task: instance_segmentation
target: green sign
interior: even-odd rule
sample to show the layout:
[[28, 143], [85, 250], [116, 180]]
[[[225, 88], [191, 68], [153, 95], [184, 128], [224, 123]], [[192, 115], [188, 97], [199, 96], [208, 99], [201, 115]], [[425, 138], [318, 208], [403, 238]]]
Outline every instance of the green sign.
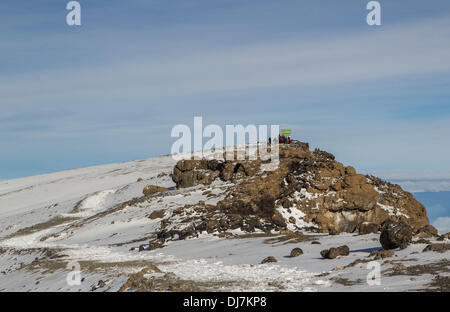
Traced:
[[281, 135], [287, 137], [291, 136], [291, 129], [281, 129]]

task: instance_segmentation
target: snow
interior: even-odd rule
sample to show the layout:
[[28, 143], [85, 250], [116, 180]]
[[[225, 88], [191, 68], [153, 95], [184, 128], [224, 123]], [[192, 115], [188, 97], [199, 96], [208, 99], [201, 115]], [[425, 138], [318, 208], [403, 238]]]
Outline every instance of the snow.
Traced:
[[399, 216], [403, 216], [407, 218], [409, 218], [409, 216], [400, 212], [394, 207], [389, 205], [385, 205], [380, 203], [377, 203], [381, 208], [389, 213], [389, 215]]
[[[420, 277], [413, 284], [407, 276], [383, 277], [382, 286], [370, 286], [364, 282], [354, 286], [345, 286], [332, 282], [331, 277], [365, 280], [368, 271], [365, 263], [342, 270], [333, 270], [338, 266], [345, 266], [357, 259], [365, 259], [372, 250], [380, 249], [377, 234], [364, 235], [344, 234], [333, 236], [315, 234], [311, 239], [320, 241], [320, 245], [311, 244], [309, 240], [293, 243], [271, 241], [268, 237], [222, 238], [204, 232], [197, 238], [169, 241], [162, 249], [138, 251], [140, 245], [146, 245], [160, 228], [161, 220], [147, 218], [153, 211], [162, 210], [175, 222], [170, 226], [183, 226], [181, 217], [172, 215], [175, 210], [188, 204], [193, 205], [201, 201], [213, 205], [223, 198], [225, 190], [230, 184], [215, 182], [211, 185], [171, 191], [136, 202], [123, 203], [141, 196], [143, 188], [150, 184], [167, 187], [175, 186], [169, 176], [176, 162], [170, 155], [158, 158], [70, 170], [51, 174], [12, 180], [0, 181], [0, 291], [89, 291], [100, 279], [108, 283], [103, 290], [117, 291], [126, 281], [128, 274], [138, 272], [147, 263], [153, 263], [164, 272], [173, 272], [179, 278], [193, 281], [223, 283], [214, 290], [249, 291], [363, 291], [374, 290], [379, 291], [416, 289], [430, 280], [431, 276]], [[63, 263], [71, 261], [117, 264], [123, 263], [123, 267], [91, 271], [81, 270], [85, 281], [79, 286], [67, 285], [66, 278], [69, 271], [63, 266], [48, 270], [44, 268], [30, 270], [20, 269], [21, 265], [29, 265], [37, 257], [42, 259], [43, 248], [61, 252]], [[397, 259], [409, 260], [420, 257], [417, 263], [429, 263], [449, 256], [432, 252], [416, 254], [411, 253], [421, 251], [425, 245], [418, 244], [396, 252]], [[331, 260], [320, 258], [320, 250], [338, 246], [346, 244], [351, 248], [350, 256]], [[289, 210], [278, 206], [278, 211], [287, 219], [292, 216], [296, 219], [296, 224], [289, 224], [290, 229], [315, 226], [303, 221], [304, 213], [294, 207]], [[295, 195], [300, 198], [314, 199], [318, 196], [303, 189]], [[290, 250], [295, 247], [303, 248], [304, 254], [295, 258], [289, 258]], [[260, 264], [262, 260], [271, 255], [277, 259], [276, 263]], [[236, 236], [247, 234], [238, 229], [229, 232]], [[205, 191], [211, 191], [216, 197], [203, 196]], [[394, 214], [393, 207], [379, 205]]]

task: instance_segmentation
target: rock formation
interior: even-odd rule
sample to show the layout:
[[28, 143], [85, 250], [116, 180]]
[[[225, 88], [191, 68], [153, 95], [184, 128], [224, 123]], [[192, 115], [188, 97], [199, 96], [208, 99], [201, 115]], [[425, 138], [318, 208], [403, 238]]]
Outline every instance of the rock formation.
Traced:
[[[172, 177], [178, 188], [191, 187], [200, 184], [208, 185], [217, 180], [232, 182], [225, 198], [217, 203], [216, 210], [222, 212], [227, 220], [239, 218], [242, 224], [248, 225], [248, 220], [253, 220], [253, 228], [270, 229], [267, 224], [279, 229], [286, 228], [292, 231], [303, 230], [334, 234], [342, 232], [357, 232], [364, 234], [380, 231], [386, 220], [404, 222], [410, 226], [413, 234], [436, 235], [436, 231], [429, 223], [424, 206], [413, 198], [412, 194], [403, 190], [400, 186], [386, 182], [376, 177], [359, 174], [352, 166], [345, 166], [336, 160], [332, 154], [319, 150], [310, 151], [307, 143], [296, 141], [288, 145], [280, 145], [280, 161], [278, 169], [266, 172], [262, 168], [265, 162], [261, 159], [240, 161], [196, 160], [181, 160], [175, 166]], [[243, 217], [247, 222], [242, 222]]]

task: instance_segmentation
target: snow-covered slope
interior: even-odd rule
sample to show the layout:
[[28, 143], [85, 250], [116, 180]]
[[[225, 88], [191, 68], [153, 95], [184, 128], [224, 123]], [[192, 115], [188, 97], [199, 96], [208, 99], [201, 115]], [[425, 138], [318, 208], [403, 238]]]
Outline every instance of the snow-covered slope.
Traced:
[[[171, 241], [162, 248], [148, 250], [148, 242], [161, 227], [162, 217], [151, 217], [153, 211], [177, 218], [176, 209], [201, 201], [213, 205], [222, 198], [228, 184], [216, 181], [208, 187], [200, 186], [179, 190], [173, 189], [174, 184], [169, 176], [176, 162], [169, 156], [151, 159], [78, 169], [20, 179], [0, 181], [0, 291], [97, 291], [140, 290], [157, 291], [176, 290], [289, 291], [379, 291], [424, 289], [437, 274], [448, 276], [448, 264], [441, 261], [449, 258], [449, 253], [422, 252], [426, 244], [414, 244], [404, 250], [397, 251], [394, 257], [379, 261], [382, 270], [381, 285], [370, 286], [366, 281], [367, 274], [373, 269], [367, 268], [368, 256], [371, 251], [381, 249], [377, 234], [364, 235], [344, 234], [331, 236], [307, 233], [302, 239], [287, 237], [281, 233], [273, 233], [269, 238], [259, 233], [248, 235], [235, 230], [229, 238], [203, 233], [197, 238]], [[350, 256], [330, 260], [321, 258], [320, 250], [345, 244], [350, 247]], [[149, 184], [170, 188], [165, 192], [142, 198], [142, 189]], [[71, 277], [73, 260], [79, 265], [81, 282], [78, 286], [68, 282], [66, 278]], [[417, 265], [431, 266], [416, 276], [411, 275], [407, 268]], [[294, 247], [300, 247], [305, 254], [294, 258], [288, 256]], [[277, 263], [260, 264], [267, 256], [275, 256]], [[440, 260], [443, 264], [437, 269], [430, 268]]]

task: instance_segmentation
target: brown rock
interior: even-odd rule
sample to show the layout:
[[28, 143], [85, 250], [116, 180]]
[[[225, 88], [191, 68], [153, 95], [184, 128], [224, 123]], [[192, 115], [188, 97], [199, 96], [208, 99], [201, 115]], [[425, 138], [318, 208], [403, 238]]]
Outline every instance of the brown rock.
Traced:
[[[216, 179], [233, 182], [226, 192], [225, 197], [209, 210], [215, 210], [230, 219], [230, 215], [254, 216], [261, 220], [260, 224], [249, 224], [243, 221], [227, 223], [226, 228], [241, 228], [245, 231], [253, 231], [257, 228], [267, 231], [286, 227], [286, 220], [275, 213], [275, 202], [287, 209], [297, 209], [305, 213], [304, 220], [317, 226], [307, 229], [323, 233], [328, 231], [332, 234], [357, 231], [361, 234], [370, 233], [382, 228], [382, 223], [391, 218], [397, 222], [401, 213], [408, 216], [407, 223], [418, 236], [433, 234], [428, 221], [425, 208], [409, 193], [402, 190], [400, 186], [389, 183], [375, 177], [358, 174], [352, 166], [345, 167], [334, 159], [331, 154], [318, 150], [310, 152], [307, 143], [297, 142], [280, 146], [280, 160], [278, 169], [271, 171], [260, 171], [260, 165], [267, 162], [260, 159], [256, 160], [223, 161], [215, 160], [187, 160], [178, 162], [173, 171], [172, 178], [179, 188], [211, 183]], [[386, 211], [385, 206], [391, 207], [396, 217]]]
[[380, 237], [380, 242], [384, 250], [399, 248], [404, 249], [409, 245], [412, 239], [412, 230], [410, 226], [403, 221], [393, 222], [395, 221], [388, 220], [384, 225]]
[[150, 186], [146, 186], [143, 190], [143, 194], [146, 196], [150, 196], [156, 193], [161, 192], [168, 191], [168, 189], [166, 188], [153, 185], [148, 185]]
[[324, 250], [323, 249], [320, 253], [323, 258], [332, 259], [334, 259], [339, 256], [345, 256], [349, 255], [349, 247], [345, 245], [335, 248], [332, 248]]
[[261, 264], [270, 263], [272, 263], [277, 262], [276, 258], [272, 256], [269, 256], [262, 260]]
[[426, 225], [422, 227], [415, 233], [414, 237], [417, 238], [429, 238], [436, 237], [438, 236], [438, 232], [436, 228], [435, 228], [431, 225]]
[[154, 211], [147, 217], [153, 220], [155, 219], [162, 218], [163, 218], [165, 214], [164, 210], [156, 210]]
[[302, 255], [303, 253], [302, 249], [298, 248], [295, 248], [291, 250], [290, 257], [293, 258], [291, 257], [296, 257]]
[[274, 224], [280, 227], [284, 227], [283, 228], [287, 226], [284, 218], [277, 210], [272, 217], [273, 218], [271, 218]]
[[356, 173], [356, 169], [355, 171], [354, 167], [350, 166], [346, 166], [348, 167], [345, 167], [345, 174], [348, 175], [355, 175]]

